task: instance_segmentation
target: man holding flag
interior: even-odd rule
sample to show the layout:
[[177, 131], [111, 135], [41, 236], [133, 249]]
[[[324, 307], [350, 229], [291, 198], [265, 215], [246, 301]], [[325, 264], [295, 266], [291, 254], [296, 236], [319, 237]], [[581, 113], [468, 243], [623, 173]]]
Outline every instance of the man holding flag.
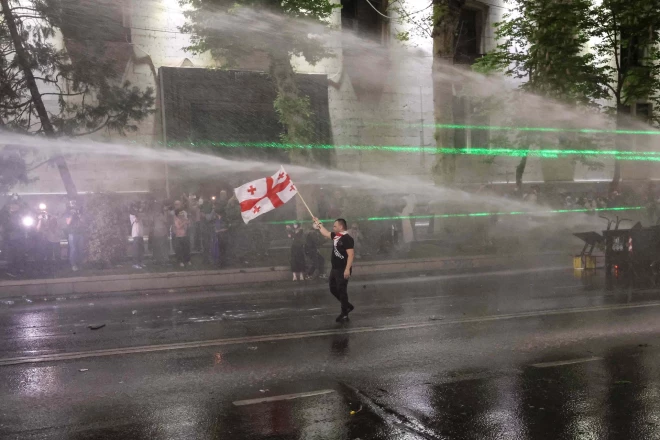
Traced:
[[341, 218], [336, 220], [333, 225], [333, 232], [328, 231], [320, 222], [318, 218], [313, 217], [314, 223], [314, 227], [319, 230], [322, 235], [333, 240], [333, 250], [331, 258], [332, 269], [329, 278], [329, 285], [331, 293], [341, 302], [341, 314], [336, 318], [336, 322], [341, 322], [348, 321], [348, 314], [355, 308], [348, 300], [347, 288], [349, 279], [352, 273], [352, 268], [354, 257], [354, 240], [347, 232], [347, 224], [345, 220]]
[[298, 194], [301, 200], [314, 220], [314, 227], [320, 231], [322, 235], [333, 240], [332, 268], [329, 280], [330, 292], [341, 302], [341, 314], [337, 317], [336, 322], [348, 321], [348, 314], [355, 308], [348, 300], [347, 285], [352, 272], [352, 266], [354, 258], [354, 240], [347, 232], [347, 222], [343, 219], [338, 219], [334, 222], [333, 233], [324, 228], [318, 219], [314, 216], [288, 175], [281, 166], [279, 171], [272, 176], [256, 180], [245, 184], [234, 190], [237, 199], [240, 204], [242, 218], [246, 224], [251, 220], [265, 213], [278, 208]]

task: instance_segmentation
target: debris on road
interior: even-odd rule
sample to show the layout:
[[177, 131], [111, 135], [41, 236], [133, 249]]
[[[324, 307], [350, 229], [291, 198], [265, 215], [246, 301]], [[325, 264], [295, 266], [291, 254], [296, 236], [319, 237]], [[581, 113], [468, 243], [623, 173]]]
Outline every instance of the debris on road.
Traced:
[[83, 369], [79, 369], [79, 372], [85, 372], [89, 371], [88, 369], [84, 368]]
[[107, 325], [105, 324], [101, 324], [99, 325], [91, 325], [87, 327], [92, 330], [97, 330], [105, 327]]
[[354, 415], [362, 411], [363, 408], [361, 404], [359, 408], [356, 412], [355, 410], [350, 411], [350, 415]]

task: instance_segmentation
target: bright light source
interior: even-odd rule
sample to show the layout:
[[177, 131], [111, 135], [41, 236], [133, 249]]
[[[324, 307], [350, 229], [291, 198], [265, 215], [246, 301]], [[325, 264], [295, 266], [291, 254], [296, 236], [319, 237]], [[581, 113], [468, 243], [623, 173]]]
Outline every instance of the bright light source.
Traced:
[[25, 216], [24, 218], [23, 216], [22, 222], [25, 227], [29, 227], [33, 226], [35, 221], [33, 217], [29, 216]]
[[44, 211], [48, 208], [47, 207], [45, 203], [40, 203], [39, 206], [39, 210]]
[[211, 197], [212, 200], [216, 200], [216, 197], [214, 196]]

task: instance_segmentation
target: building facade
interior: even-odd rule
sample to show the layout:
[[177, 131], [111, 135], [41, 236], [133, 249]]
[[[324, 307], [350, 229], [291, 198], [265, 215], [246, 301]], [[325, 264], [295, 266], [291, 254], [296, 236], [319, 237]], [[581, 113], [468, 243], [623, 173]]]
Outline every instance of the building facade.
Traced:
[[[436, 161], [436, 155], [420, 146], [431, 150], [436, 146], [434, 120], [432, 61], [432, 39], [402, 18], [385, 0], [335, 0], [343, 5], [335, 10], [330, 20], [333, 27], [344, 32], [329, 31], [324, 37], [332, 49], [334, 56], [312, 65], [295, 56], [292, 61], [297, 73], [325, 76], [327, 84], [327, 98], [320, 101], [328, 110], [317, 112], [327, 118], [328, 142], [336, 146], [333, 165], [342, 170], [381, 175], [400, 175], [432, 182], [431, 170]], [[99, 0], [111, 11], [104, 19], [113, 21], [112, 32], [108, 33], [109, 56], [115, 57], [123, 79], [142, 88], [151, 87], [157, 90], [156, 112], [140, 123], [137, 132], [121, 137], [108, 133], [95, 135], [100, 139], [131, 144], [157, 146], [167, 139], [168, 128], [162, 122], [167, 120], [169, 89], [163, 87], [163, 69], [203, 69], [219, 67], [209, 54], [194, 55], [184, 49], [190, 44], [190, 36], [180, 31], [186, 17], [177, 0]], [[81, 191], [149, 191], [164, 185], [164, 167], [159, 165], [146, 166], [127, 159], [117, 165], [81, 155], [68, 158], [72, 173]], [[494, 26], [508, 9], [498, 0], [483, 2], [469, 0], [462, 10], [454, 60], [457, 65], [467, 67], [477, 58], [495, 47]], [[518, 158], [497, 158], [486, 163], [481, 157], [459, 157], [457, 179], [463, 183], [514, 182]], [[19, 189], [22, 192], [65, 192], [54, 168], [37, 169], [37, 181]], [[469, 100], [456, 95], [453, 105], [455, 124], [489, 125], [495, 121], [471, 113]], [[456, 142], [467, 148], [489, 145], [488, 130], [456, 130]], [[577, 165], [573, 173], [574, 180], [607, 180], [611, 177], [612, 164], [607, 162], [605, 168], [596, 171]], [[525, 181], [554, 180], [550, 172], [544, 173], [540, 161], [530, 158], [525, 174]], [[240, 71], [268, 71], [267, 59], [260, 53], [241, 60]], [[411, 147], [411, 152], [387, 152], [346, 146], [386, 146]], [[406, 11], [426, 11], [429, 7], [429, 0], [407, 0]], [[75, 54], [76, 46], [64, 31], [61, 44]], [[214, 141], [233, 141], [217, 129], [213, 132]], [[122, 169], [121, 177], [116, 177], [116, 169]], [[401, 35], [406, 35], [407, 41], [401, 42]], [[202, 90], [206, 84], [196, 84]]]

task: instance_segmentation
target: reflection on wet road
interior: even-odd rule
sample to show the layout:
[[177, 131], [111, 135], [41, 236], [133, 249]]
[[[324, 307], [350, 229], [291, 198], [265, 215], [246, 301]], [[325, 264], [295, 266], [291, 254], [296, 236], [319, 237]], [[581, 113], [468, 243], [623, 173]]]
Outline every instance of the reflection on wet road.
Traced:
[[333, 321], [339, 307], [322, 284], [256, 286], [221, 292], [183, 292], [51, 298], [9, 298], [0, 303], [0, 375], [0, 438], [15, 439], [487, 439], [660, 439], [660, 384], [658, 378], [660, 318], [660, 292], [650, 290], [606, 289], [601, 276], [575, 276], [572, 271], [547, 268], [482, 274], [390, 276], [386, 279], [355, 279], [351, 285], [351, 301], [357, 306], [350, 323], [341, 326]]

